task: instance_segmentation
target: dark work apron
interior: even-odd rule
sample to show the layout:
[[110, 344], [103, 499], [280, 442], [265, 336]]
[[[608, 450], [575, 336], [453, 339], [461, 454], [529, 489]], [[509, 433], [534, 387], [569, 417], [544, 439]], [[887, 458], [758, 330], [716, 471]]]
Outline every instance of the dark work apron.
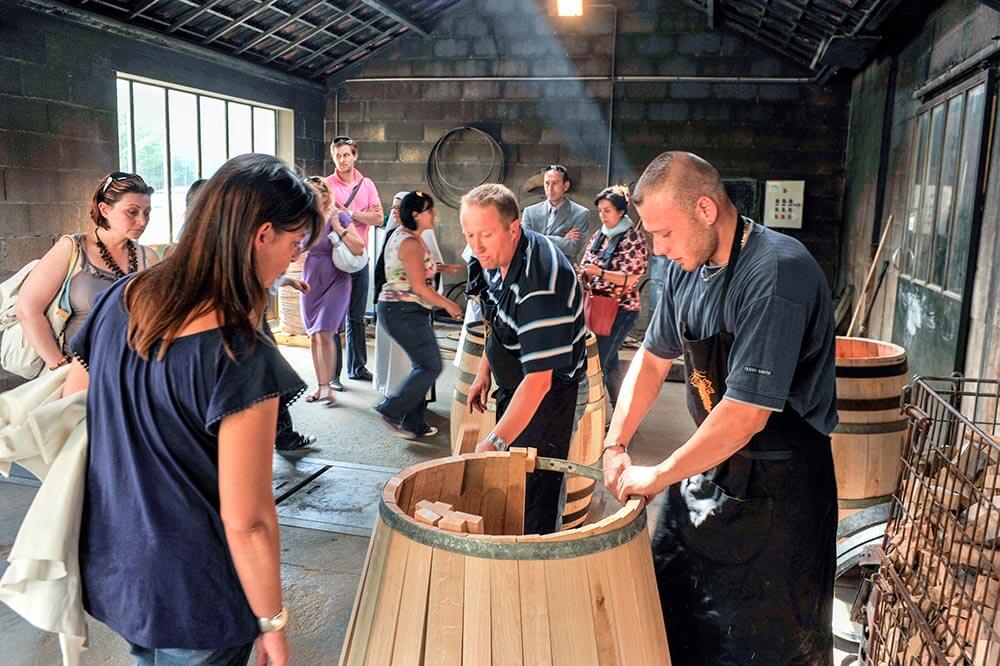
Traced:
[[[832, 664], [831, 612], [835, 568], [836, 490], [830, 440], [787, 407], [771, 415], [764, 429], [736, 454], [713, 469], [670, 486], [653, 541], [654, 561], [672, 659], [674, 666], [756, 664]], [[687, 378], [689, 411], [699, 426], [725, 394], [728, 363], [734, 337], [725, 328], [724, 308], [726, 295], [740, 252], [741, 229], [737, 228], [719, 302], [720, 331], [705, 339], [691, 339], [686, 327], [681, 323]]]
[[[536, 448], [539, 456], [567, 459], [576, 419], [578, 386], [580, 380], [564, 380], [553, 374], [550, 388], [539, 404], [529, 423], [518, 437], [510, 442], [511, 446]], [[544, 534], [558, 531], [563, 474], [551, 471], [537, 471], [527, 475], [525, 494], [524, 534]], [[483, 298], [483, 311], [487, 327], [485, 349], [497, 387], [493, 394], [496, 404], [497, 421], [502, 417], [524, 375], [520, 359], [504, 347], [492, 328], [497, 309]]]

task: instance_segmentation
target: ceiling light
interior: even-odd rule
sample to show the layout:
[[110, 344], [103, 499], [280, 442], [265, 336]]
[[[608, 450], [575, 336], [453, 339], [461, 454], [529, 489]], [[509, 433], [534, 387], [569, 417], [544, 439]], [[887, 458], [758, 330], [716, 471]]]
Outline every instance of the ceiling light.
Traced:
[[557, 0], [557, 9], [558, 15], [562, 17], [577, 16], [582, 16], [583, 12], [583, 0]]

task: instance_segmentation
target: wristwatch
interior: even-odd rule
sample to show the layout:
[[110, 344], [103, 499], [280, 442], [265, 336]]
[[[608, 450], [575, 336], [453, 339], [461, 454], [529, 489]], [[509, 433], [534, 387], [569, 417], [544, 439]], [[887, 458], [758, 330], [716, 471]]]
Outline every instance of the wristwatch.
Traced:
[[627, 452], [627, 448], [625, 444], [620, 442], [610, 442], [604, 444], [602, 451], [602, 456], [608, 449], [617, 447], [621, 447], [623, 453]]
[[288, 613], [286, 608], [282, 606], [281, 610], [274, 616], [270, 618], [258, 617], [257, 620], [259, 629], [261, 633], [272, 633], [280, 631], [284, 629], [288, 621]]
[[507, 441], [493, 432], [491, 432], [485, 439], [498, 451], [507, 451], [510, 445]]

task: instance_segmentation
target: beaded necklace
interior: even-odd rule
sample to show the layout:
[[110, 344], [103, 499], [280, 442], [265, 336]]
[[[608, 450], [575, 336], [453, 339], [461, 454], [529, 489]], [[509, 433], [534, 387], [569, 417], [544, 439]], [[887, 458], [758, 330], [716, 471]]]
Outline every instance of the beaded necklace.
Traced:
[[124, 271], [114, 259], [106, 245], [101, 241], [95, 229], [96, 244], [100, 256], [111, 271], [117, 278], [123, 277], [129, 273], [133, 273], [137, 271], [138, 267], [137, 255], [135, 245], [131, 240], [127, 241], [128, 255], [128, 272]]

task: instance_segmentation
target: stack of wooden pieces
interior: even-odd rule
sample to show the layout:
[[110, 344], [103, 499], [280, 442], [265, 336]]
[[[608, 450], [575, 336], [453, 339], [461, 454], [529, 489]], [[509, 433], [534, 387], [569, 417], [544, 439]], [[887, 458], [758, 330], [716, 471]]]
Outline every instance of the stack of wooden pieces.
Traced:
[[482, 534], [484, 533], [482, 516], [472, 514], [454, 510], [451, 504], [438, 501], [421, 500], [416, 503], [414, 518], [419, 522], [434, 526], [447, 531], [459, 533]]

